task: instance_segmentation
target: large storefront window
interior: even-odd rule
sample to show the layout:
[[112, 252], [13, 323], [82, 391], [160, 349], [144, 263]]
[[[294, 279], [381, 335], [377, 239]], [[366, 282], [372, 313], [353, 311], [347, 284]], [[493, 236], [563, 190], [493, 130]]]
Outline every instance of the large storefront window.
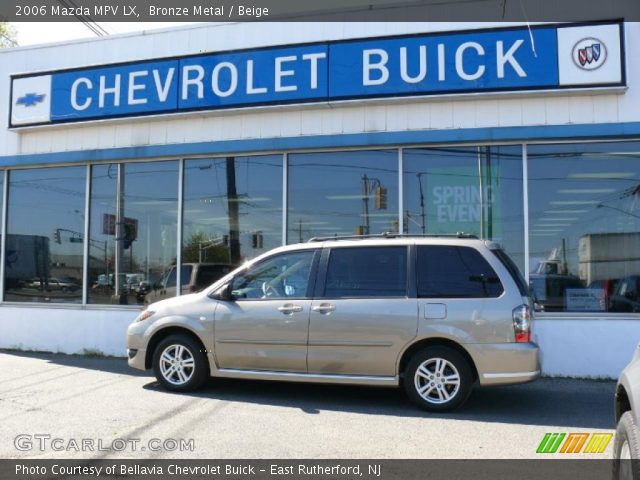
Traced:
[[117, 215], [117, 191], [119, 166], [115, 164], [97, 165], [91, 168], [90, 230], [89, 246], [88, 277], [88, 290], [87, 299], [88, 303], [107, 304], [114, 302], [115, 286], [115, 269], [116, 241], [115, 230]]
[[366, 235], [398, 230], [398, 150], [386, 150], [384, 151], [359, 151], [294, 154], [289, 155], [288, 188], [288, 243], [302, 242], [317, 236], [351, 235], [358, 234]]
[[119, 294], [123, 304], [124, 293], [130, 296], [126, 303], [131, 303], [134, 295], [137, 303], [150, 303], [166, 297], [175, 295], [175, 287], [171, 288], [167, 283], [167, 279], [176, 264], [177, 248], [177, 223], [179, 162], [175, 161], [137, 163], [121, 165], [123, 178], [120, 182], [120, 216], [117, 247], [118, 281], [122, 282]]
[[524, 240], [522, 178], [522, 149], [520, 145], [510, 146], [446, 147], [438, 148], [405, 149], [403, 162], [404, 216], [404, 231], [413, 234], [453, 234], [464, 232], [500, 242], [519, 267], [524, 272]]
[[530, 283], [544, 309], [550, 312], [640, 312], [640, 143], [588, 143], [561, 145], [536, 145], [528, 147], [530, 252]]
[[82, 303], [83, 244], [86, 172], [86, 167], [65, 167], [11, 171], [9, 176], [8, 209], [8, 219], [5, 258], [4, 299], [8, 301], [23, 302]]
[[268, 155], [264, 156], [212, 158], [185, 161], [182, 260], [182, 292], [187, 293], [204, 288], [243, 262], [282, 244], [282, 189], [283, 155]]

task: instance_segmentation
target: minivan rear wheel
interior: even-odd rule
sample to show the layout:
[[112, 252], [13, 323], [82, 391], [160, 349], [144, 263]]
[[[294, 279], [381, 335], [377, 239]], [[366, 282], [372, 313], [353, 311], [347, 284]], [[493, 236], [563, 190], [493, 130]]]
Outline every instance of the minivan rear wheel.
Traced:
[[471, 367], [465, 358], [455, 350], [444, 346], [432, 346], [419, 351], [413, 355], [406, 368], [404, 378], [404, 387], [407, 394], [414, 403], [427, 410], [437, 412], [449, 411], [459, 407], [467, 400], [471, 392], [473, 384], [473, 376]]
[[170, 335], [159, 343], [154, 351], [153, 362], [154, 373], [157, 379], [166, 389], [174, 391], [187, 391], [197, 389], [204, 383], [208, 376], [208, 364], [206, 356], [201, 347], [194, 339], [186, 335]]

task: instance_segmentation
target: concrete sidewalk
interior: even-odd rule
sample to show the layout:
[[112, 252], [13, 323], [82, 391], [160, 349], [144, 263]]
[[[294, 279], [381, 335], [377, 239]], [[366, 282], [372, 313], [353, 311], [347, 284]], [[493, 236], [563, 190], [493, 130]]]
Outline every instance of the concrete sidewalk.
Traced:
[[[212, 379], [204, 389], [194, 394], [172, 394], [160, 388], [152, 376], [130, 369], [124, 359], [0, 351], [0, 458], [400, 458], [535, 458], [537, 447], [546, 432], [614, 432], [613, 406], [614, 382], [560, 379], [542, 379], [530, 384], [477, 390], [459, 412], [437, 415], [418, 410], [406, 399], [402, 390], [397, 389]], [[603, 456], [610, 458], [610, 444]]]

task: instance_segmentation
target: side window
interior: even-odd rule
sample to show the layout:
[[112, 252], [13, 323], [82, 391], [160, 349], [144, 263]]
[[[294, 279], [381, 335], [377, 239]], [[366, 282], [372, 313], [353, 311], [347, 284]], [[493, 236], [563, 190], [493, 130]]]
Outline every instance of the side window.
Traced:
[[418, 298], [472, 298], [497, 297], [501, 295], [504, 290], [498, 276], [489, 264], [478, 251], [469, 247], [443, 246], [417, 246]]
[[407, 295], [407, 247], [346, 247], [332, 249], [330, 254], [326, 278], [324, 296], [328, 298], [379, 297], [401, 297]]
[[[192, 265], [183, 265], [181, 268], [181, 282], [183, 286], [187, 286], [189, 284], [192, 270]], [[164, 286], [165, 288], [174, 287], [176, 286], [176, 266], [172, 266], [170, 271], [166, 278]]]
[[314, 251], [308, 250], [300, 252], [290, 252], [266, 259], [250, 267], [245, 271], [239, 274], [234, 278], [232, 286], [232, 294], [238, 299], [273, 299], [306, 298]]

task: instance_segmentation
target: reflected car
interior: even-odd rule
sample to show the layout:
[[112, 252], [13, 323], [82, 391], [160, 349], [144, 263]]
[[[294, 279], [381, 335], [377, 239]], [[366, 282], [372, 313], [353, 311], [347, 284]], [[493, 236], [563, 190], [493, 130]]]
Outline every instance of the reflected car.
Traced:
[[79, 284], [72, 280], [66, 279], [50, 278], [43, 281], [40, 279], [34, 279], [29, 285], [30, 288], [35, 288], [40, 290], [53, 291], [72, 292], [80, 289], [80, 284]]
[[615, 292], [610, 298], [609, 312], [640, 312], [640, 276], [636, 275], [632, 275], [622, 279], [617, 286]]
[[611, 298], [614, 294], [620, 281], [619, 279], [608, 279], [604, 280], [596, 280], [591, 282], [587, 287], [587, 289], [599, 290], [602, 291], [602, 297], [600, 301], [601, 311], [610, 311], [611, 305]]
[[530, 285], [537, 301], [544, 307], [544, 311], [549, 312], [558, 312], [566, 310], [565, 297], [565, 293], [567, 289], [582, 289], [585, 287], [579, 277], [570, 275], [546, 274], [530, 274]]
[[[181, 267], [181, 294], [196, 293], [207, 287], [236, 268], [234, 265], [223, 263], [183, 263]], [[159, 283], [154, 284], [147, 282], [139, 284], [140, 292], [148, 297], [146, 301], [156, 301], [176, 296], [176, 266], [172, 266]]]
[[613, 451], [613, 480], [631, 480], [640, 479], [640, 462], [630, 460], [640, 460], [640, 347], [640, 343], [636, 348], [631, 361], [622, 372], [618, 380], [614, 400], [614, 409], [616, 424], [616, 430]]

